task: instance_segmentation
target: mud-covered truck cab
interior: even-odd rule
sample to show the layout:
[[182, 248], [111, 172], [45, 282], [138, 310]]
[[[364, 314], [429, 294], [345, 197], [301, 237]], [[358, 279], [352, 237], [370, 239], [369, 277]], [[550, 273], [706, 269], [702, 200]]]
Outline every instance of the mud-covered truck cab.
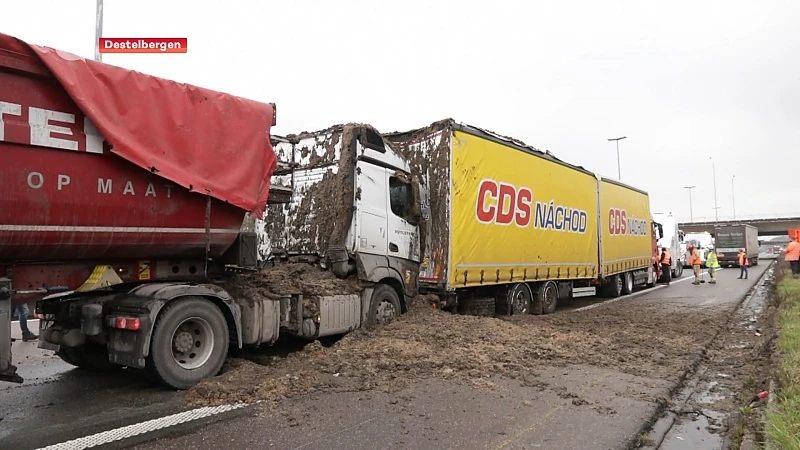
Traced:
[[35, 301], [40, 324], [40, 347], [53, 350], [67, 363], [89, 370], [142, 369], [146, 375], [170, 387], [183, 389], [219, 372], [230, 349], [274, 343], [283, 334], [309, 339], [344, 333], [369, 323], [383, 323], [406, 308], [408, 299], [416, 293], [419, 253], [417, 221], [421, 214], [419, 190], [411, 180], [408, 168], [371, 127], [343, 125], [337, 139], [325, 141], [325, 152], [308, 153], [317, 137], [288, 140], [270, 135], [276, 122], [275, 105], [257, 102], [92, 61], [0, 34], [0, 149], [4, 155], [0, 176], [0, 379], [22, 382], [11, 360], [10, 306]]
[[343, 317], [353, 317], [337, 325], [329, 324], [319, 331], [326, 334], [343, 332], [365, 324], [381, 324], [407, 310], [411, 299], [417, 294], [420, 254], [420, 223], [427, 213], [422, 207], [421, 190], [418, 180], [412, 178], [408, 163], [391, 147], [372, 126], [361, 124], [348, 124], [281, 138], [274, 150], [286, 169], [277, 171], [273, 179], [275, 185], [292, 186], [294, 193], [290, 202], [269, 206], [264, 221], [258, 221], [257, 228], [264, 233], [259, 254], [268, 266], [299, 262], [305, 264], [320, 265], [341, 280], [356, 279], [362, 290], [360, 300], [345, 304], [340, 300], [334, 303], [319, 305], [322, 311], [339, 308], [342, 315], [331, 315], [341, 321]]

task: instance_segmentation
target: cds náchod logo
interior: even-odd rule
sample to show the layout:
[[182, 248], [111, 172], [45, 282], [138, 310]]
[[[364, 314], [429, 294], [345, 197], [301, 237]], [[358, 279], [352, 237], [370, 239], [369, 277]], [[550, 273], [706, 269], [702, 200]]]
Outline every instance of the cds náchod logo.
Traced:
[[555, 199], [538, 201], [534, 199], [534, 192], [528, 187], [517, 187], [511, 184], [490, 179], [483, 179], [479, 185], [475, 213], [476, 220], [484, 224], [509, 225], [513, 224], [520, 228], [531, 227], [535, 229], [551, 230], [582, 234], [587, 231], [588, 223], [588, 213], [582, 209], [556, 203]]
[[625, 209], [617, 208], [610, 208], [608, 213], [609, 225], [609, 234], [613, 236], [623, 235], [636, 236], [646, 236], [648, 232], [648, 222], [643, 219], [628, 217], [627, 211]]

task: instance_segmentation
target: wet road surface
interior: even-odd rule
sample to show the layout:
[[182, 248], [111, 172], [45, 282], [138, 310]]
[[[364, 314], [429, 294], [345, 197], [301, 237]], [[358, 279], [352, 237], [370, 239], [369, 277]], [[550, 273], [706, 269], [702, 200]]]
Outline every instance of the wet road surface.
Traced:
[[[553, 367], [542, 371], [538, 377], [549, 381], [546, 387], [493, 378], [487, 381], [497, 387], [489, 392], [463, 383], [429, 380], [398, 393], [361, 392], [321, 393], [287, 400], [276, 409], [257, 404], [219, 413], [204, 411], [163, 419], [169, 415], [187, 411], [182, 394], [152, 387], [133, 371], [122, 370], [116, 375], [93, 375], [75, 369], [33, 344], [16, 341], [13, 350], [24, 385], [0, 384], [0, 447], [17, 449], [40, 448], [81, 438], [72, 445], [59, 448], [83, 448], [96, 443], [107, 447], [166, 448], [221, 448], [232, 445], [245, 448], [576, 448], [622, 448], [641, 431], [657, 408], [657, 399], [669, 396], [667, 391], [680, 374], [669, 380], [640, 378], [605, 368], [576, 365]], [[637, 304], [658, 304], [666, 308], [717, 308], [731, 311], [768, 265], [768, 261], [750, 269], [750, 280], [737, 280], [738, 270], [724, 270], [719, 273], [720, 284], [692, 286], [688, 272], [669, 287], [658, 287], [603, 305], [598, 308], [635, 308]], [[596, 299], [582, 299], [559, 310], [558, 315], [601, 301]]]

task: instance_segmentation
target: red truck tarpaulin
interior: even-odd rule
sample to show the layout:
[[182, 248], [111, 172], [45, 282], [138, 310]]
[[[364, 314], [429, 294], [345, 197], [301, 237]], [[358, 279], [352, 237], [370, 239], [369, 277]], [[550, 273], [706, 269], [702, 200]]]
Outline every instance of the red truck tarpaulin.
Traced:
[[113, 154], [186, 188], [234, 204], [261, 219], [266, 206], [271, 177], [277, 166], [277, 157], [270, 143], [270, 132], [275, 113], [274, 106], [211, 90], [160, 78], [83, 58], [64, 51], [26, 43], [8, 35], [0, 34], [0, 50], [38, 58], [55, 77], [74, 102], [113, 147]]

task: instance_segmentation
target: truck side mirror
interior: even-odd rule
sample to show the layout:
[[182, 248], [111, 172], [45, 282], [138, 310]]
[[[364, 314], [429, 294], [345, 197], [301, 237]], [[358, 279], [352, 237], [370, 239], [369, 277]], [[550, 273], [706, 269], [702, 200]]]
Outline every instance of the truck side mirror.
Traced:
[[410, 183], [412, 198], [411, 206], [408, 212], [408, 216], [405, 220], [412, 225], [418, 226], [423, 216], [422, 212], [421, 189], [421, 185], [416, 176], [412, 178]]

